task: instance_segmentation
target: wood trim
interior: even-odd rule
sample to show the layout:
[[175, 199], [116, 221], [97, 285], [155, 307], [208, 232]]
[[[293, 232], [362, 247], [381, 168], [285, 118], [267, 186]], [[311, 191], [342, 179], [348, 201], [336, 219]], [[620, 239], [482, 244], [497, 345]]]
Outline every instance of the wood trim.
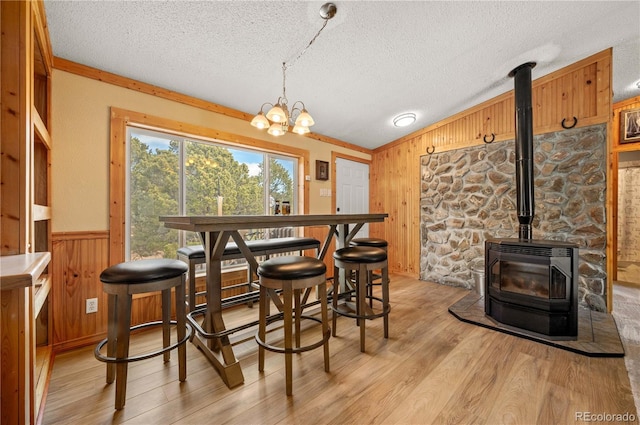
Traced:
[[254, 117], [247, 113], [234, 109], [186, 95], [157, 86], [139, 81], [78, 63], [55, 56], [53, 63], [54, 69], [65, 71], [74, 74], [106, 83], [136, 91], [142, 93], [184, 104], [212, 112], [239, 119], [249, 121]]
[[[608, 277], [606, 290], [608, 295], [606, 300], [608, 313], [613, 310], [613, 281], [617, 279], [617, 254], [618, 240], [617, 236], [618, 222], [618, 170], [619, 166], [618, 161], [618, 154], [608, 147], [607, 150], [608, 165], [607, 170], [607, 193], [606, 197], [607, 233], [606, 244], [607, 242], [606, 253], [606, 268]], [[610, 133], [611, 125], [608, 130]]]
[[[367, 164], [371, 168], [372, 161], [369, 159], [362, 158], [334, 151], [331, 151], [331, 188], [332, 192], [331, 201], [331, 213], [336, 213], [336, 160], [339, 158], [356, 162]], [[370, 200], [369, 210], [371, 213], [371, 198]], [[369, 192], [371, 193], [371, 184]], [[369, 175], [371, 177], [371, 169]]]
[[[249, 122], [252, 120], [254, 115], [231, 108], [163, 88], [84, 65], [65, 59], [58, 57], [53, 57], [53, 68], [99, 81], [169, 100], [212, 112]], [[300, 137], [305, 137], [353, 150], [369, 154], [374, 151], [344, 141], [315, 133], [309, 133]]]
[[109, 265], [114, 265], [124, 260], [125, 226], [125, 217], [126, 173], [125, 169], [126, 161], [126, 130], [127, 118], [119, 114], [112, 107], [110, 126], [110, 141], [109, 145], [110, 151], [109, 180], [110, 178], [109, 191]]
[[109, 231], [78, 231], [74, 232], [62, 232], [52, 233], [52, 240], [55, 241], [78, 240], [84, 240], [109, 239]]
[[48, 28], [44, 3], [43, 0], [37, 0], [32, 2], [33, 15], [34, 23], [33, 27], [41, 49], [47, 73], [50, 76], [52, 72], [53, 62], [53, 57]]

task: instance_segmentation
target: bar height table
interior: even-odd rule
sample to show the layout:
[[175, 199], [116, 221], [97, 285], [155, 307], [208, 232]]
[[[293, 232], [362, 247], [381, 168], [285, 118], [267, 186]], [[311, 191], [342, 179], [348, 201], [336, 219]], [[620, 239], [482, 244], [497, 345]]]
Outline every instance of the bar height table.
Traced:
[[[265, 216], [161, 216], [160, 221], [168, 228], [197, 232], [204, 246], [206, 263], [206, 287], [207, 291], [206, 304], [202, 328], [203, 332], [197, 329], [192, 341], [212, 363], [228, 387], [232, 388], [243, 383], [244, 379], [239, 362], [236, 358], [229, 337], [234, 330], [227, 330], [222, 315], [222, 277], [221, 260], [226, 244], [232, 239], [253, 268], [257, 269], [258, 263], [243, 239], [239, 231], [248, 229], [315, 226], [325, 225], [329, 227], [329, 232], [318, 254], [318, 259], [325, 259], [331, 240], [335, 236], [338, 249], [348, 246], [349, 242], [366, 223], [381, 222], [389, 215], [383, 212], [374, 214], [348, 214]], [[343, 285], [345, 276], [341, 273], [339, 280]]]

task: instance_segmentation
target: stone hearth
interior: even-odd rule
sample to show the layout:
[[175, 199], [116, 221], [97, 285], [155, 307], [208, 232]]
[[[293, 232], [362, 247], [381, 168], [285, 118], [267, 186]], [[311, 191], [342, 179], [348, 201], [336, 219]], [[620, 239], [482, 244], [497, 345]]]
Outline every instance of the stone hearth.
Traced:
[[578, 311], [578, 337], [574, 340], [555, 339], [546, 335], [540, 335], [497, 322], [484, 313], [484, 298], [472, 292], [464, 297], [449, 308], [449, 312], [462, 321], [538, 342], [558, 348], [593, 357], [622, 357], [626, 354], [613, 317], [609, 314], [591, 310], [585, 306], [580, 307]]

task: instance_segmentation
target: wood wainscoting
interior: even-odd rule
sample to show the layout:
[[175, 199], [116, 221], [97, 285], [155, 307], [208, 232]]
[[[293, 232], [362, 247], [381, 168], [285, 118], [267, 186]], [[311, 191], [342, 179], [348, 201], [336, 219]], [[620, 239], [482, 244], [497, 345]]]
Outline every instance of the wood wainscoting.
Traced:
[[[52, 294], [53, 337], [54, 351], [60, 351], [97, 342], [105, 336], [107, 331], [107, 296], [102, 290], [102, 285], [99, 279], [100, 273], [108, 266], [109, 242], [107, 231], [91, 231], [87, 232], [78, 232], [56, 233], [52, 235], [53, 244], [52, 259], [53, 275]], [[85, 314], [85, 303], [87, 298], [98, 298], [98, 312], [89, 314]]]

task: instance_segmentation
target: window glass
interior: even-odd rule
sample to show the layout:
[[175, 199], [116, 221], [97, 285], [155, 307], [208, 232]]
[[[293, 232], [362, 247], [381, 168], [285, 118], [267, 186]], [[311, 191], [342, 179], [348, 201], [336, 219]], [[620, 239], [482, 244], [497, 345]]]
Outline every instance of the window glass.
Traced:
[[[167, 229], [157, 218], [162, 215], [252, 215], [273, 214], [276, 201], [289, 203], [292, 212], [297, 206], [296, 191], [297, 159], [289, 157], [234, 147], [202, 140], [187, 139], [165, 133], [129, 127], [128, 132], [129, 149], [128, 164], [128, 214], [126, 252], [131, 260], [146, 258], [176, 258], [177, 249], [181, 246], [202, 244], [196, 233]], [[264, 229], [251, 229], [242, 232], [245, 239], [257, 239], [293, 235], [293, 229], [282, 229], [269, 231]]]
[[129, 154], [129, 191], [128, 216], [129, 220], [128, 247], [129, 258], [133, 260], [148, 258], [175, 258], [179, 242], [178, 230], [168, 229], [157, 219], [161, 215], [179, 214], [180, 210], [179, 188], [180, 184], [178, 143], [169, 139], [146, 137], [132, 133], [130, 139]]

